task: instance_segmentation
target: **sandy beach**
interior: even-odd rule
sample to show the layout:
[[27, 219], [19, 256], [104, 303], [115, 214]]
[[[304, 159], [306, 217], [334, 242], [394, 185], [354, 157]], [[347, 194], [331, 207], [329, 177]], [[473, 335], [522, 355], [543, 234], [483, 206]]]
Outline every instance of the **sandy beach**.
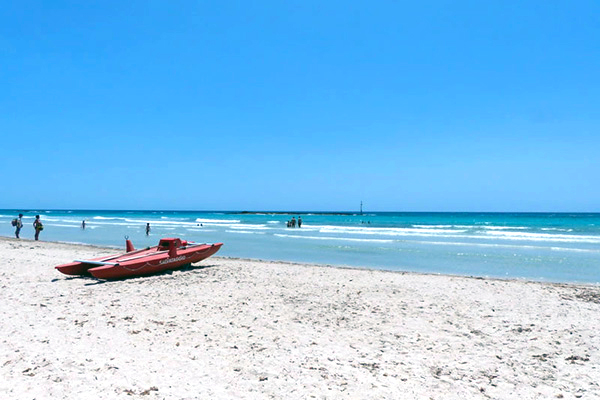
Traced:
[[115, 253], [115, 249], [1, 238], [0, 265], [1, 285], [0, 398], [5, 399], [371, 399], [499, 399], [600, 398], [600, 287], [401, 273], [213, 257], [193, 267], [161, 275], [107, 282], [85, 277], [68, 277], [52, 267], [76, 259]]

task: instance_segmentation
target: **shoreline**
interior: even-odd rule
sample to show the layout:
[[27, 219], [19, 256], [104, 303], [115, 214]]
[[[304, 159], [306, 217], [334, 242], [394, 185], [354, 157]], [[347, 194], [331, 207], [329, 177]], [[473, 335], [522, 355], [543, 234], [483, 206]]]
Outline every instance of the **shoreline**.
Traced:
[[600, 395], [600, 335], [596, 324], [600, 309], [600, 289], [593, 285], [577, 285], [323, 266], [308, 264], [211, 257], [192, 267], [151, 276], [112, 281], [62, 275], [52, 267], [73, 259], [113, 253], [113, 248], [52, 242], [0, 238], [0, 275], [4, 297], [0, 310], [6, 322], [0, 328], [0, 397], [69, 399], [94, 397], [100, 399], [290, 398], [336, 398], [395, 399], [399, 398], [476, 399], [593, 398]]
[[[398, 270], [384, 269], [366, 266], [356, 266], [337, 264], [328, 264], [279, 260], [273, 260], [258, 258], [248, 258], [240, 257], [220, 256], [218, 254], [210, 258], [213, 259], [236, 260], [243, 262], [255, 262], [278, 263], [302, 266], [309, 266], [368, 271], [376, 271], [397, 274], [411, 274], [427, 276], [441, 276], [463, 278], [479, 280], [501, 281], [509, 281], [535, 283], [555, 285], [578, 286], [596, 288], [600, 288], [600, 283], [574, 281], [570, 282], [528, 279], [529, 278], [509, 277], [505, 278], [490, 276], [464, 275], [445, 273], [428, 272], [404, 270]], [[77, 246], [96, 248], [100, 250], [114, 250], [118, 252], [125, 252], [124, 246], [111, 246], [90, 244], [81, 242], [53, 241], [40, 240], [38, 242], [53, 243]], [[0, 236], [0, 242], [5, 239], [19, 241], [28, 241], [34, 243], [37, 241], [32, 239], [24, 238], [17, 239], [12, 237]]]

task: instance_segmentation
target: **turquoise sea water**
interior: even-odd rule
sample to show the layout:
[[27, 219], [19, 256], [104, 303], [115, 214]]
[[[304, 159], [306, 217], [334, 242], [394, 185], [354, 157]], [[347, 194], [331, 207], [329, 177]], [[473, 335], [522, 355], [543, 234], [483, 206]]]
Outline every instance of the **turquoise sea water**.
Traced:
[[[600, 214], [564, 213], [371, 213], [358, 214], [344, 213], [248, 213], [191, 211], [4, 210], [0, 210], [0, 236], [15, 236], [10, 221], [21, 212], [25, 215], [21, 238], [33, 238], [33, 222], [35, 214], [40, 214], [45, 227], [39, 238], [43, 240], [95, 244], [124, 248], [124, 236], [128, 235], [136, 247], [154, 246], [161, 237], [179, 237], [198, 242], [223, 242], [224, 246], [218, 254], [224, 256], [351, 266], [400, 271], [411, 271], [488, 277], [517, 278], [557, 282], [582, 282], [600, 284]], [[304, 220], [301, 228], [287, 228], [285, 223], [293, 217]], [[145, 223], [151, 224], [150, 236], [145, 235]], [[81, 221], [86, 220], [86, 229], [81, 229]]]

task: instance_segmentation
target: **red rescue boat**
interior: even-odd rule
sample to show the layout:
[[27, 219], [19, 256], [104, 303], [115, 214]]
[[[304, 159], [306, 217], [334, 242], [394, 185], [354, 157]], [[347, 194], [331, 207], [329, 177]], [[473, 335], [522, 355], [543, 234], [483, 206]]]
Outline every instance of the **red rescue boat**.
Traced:
[[126, 253], [117, 255], [101, 257], [88, 260], [76, 260], [74, 262], [54, 267], [65, 275], [91, 275], [100, 279], [115, 279], [152, 274], [166, 270], [172, 270], [193, 263], [198, 262], [211, 256], [219, 250], [223, 243], [209, 244], [200, 244], [184, 241], [178, 238], [162, 238], [157, 246], [152, 247], [141, 250], [135, 250], [130, 240], [126, 239]]

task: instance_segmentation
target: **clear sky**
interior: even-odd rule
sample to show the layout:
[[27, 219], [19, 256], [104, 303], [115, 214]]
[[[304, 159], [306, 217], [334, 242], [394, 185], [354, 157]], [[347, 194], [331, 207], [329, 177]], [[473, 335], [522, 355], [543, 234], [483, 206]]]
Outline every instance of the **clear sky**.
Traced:
[[84, 2], [58, 1], [3, 1], [0, 10], [0, 134], [3, 152], [0, 161], [0, 208], [259, 210], [357, 210], [362, 199], [367, 211], [600, 211], [600, 1], [353, 1], [113, 1]]

